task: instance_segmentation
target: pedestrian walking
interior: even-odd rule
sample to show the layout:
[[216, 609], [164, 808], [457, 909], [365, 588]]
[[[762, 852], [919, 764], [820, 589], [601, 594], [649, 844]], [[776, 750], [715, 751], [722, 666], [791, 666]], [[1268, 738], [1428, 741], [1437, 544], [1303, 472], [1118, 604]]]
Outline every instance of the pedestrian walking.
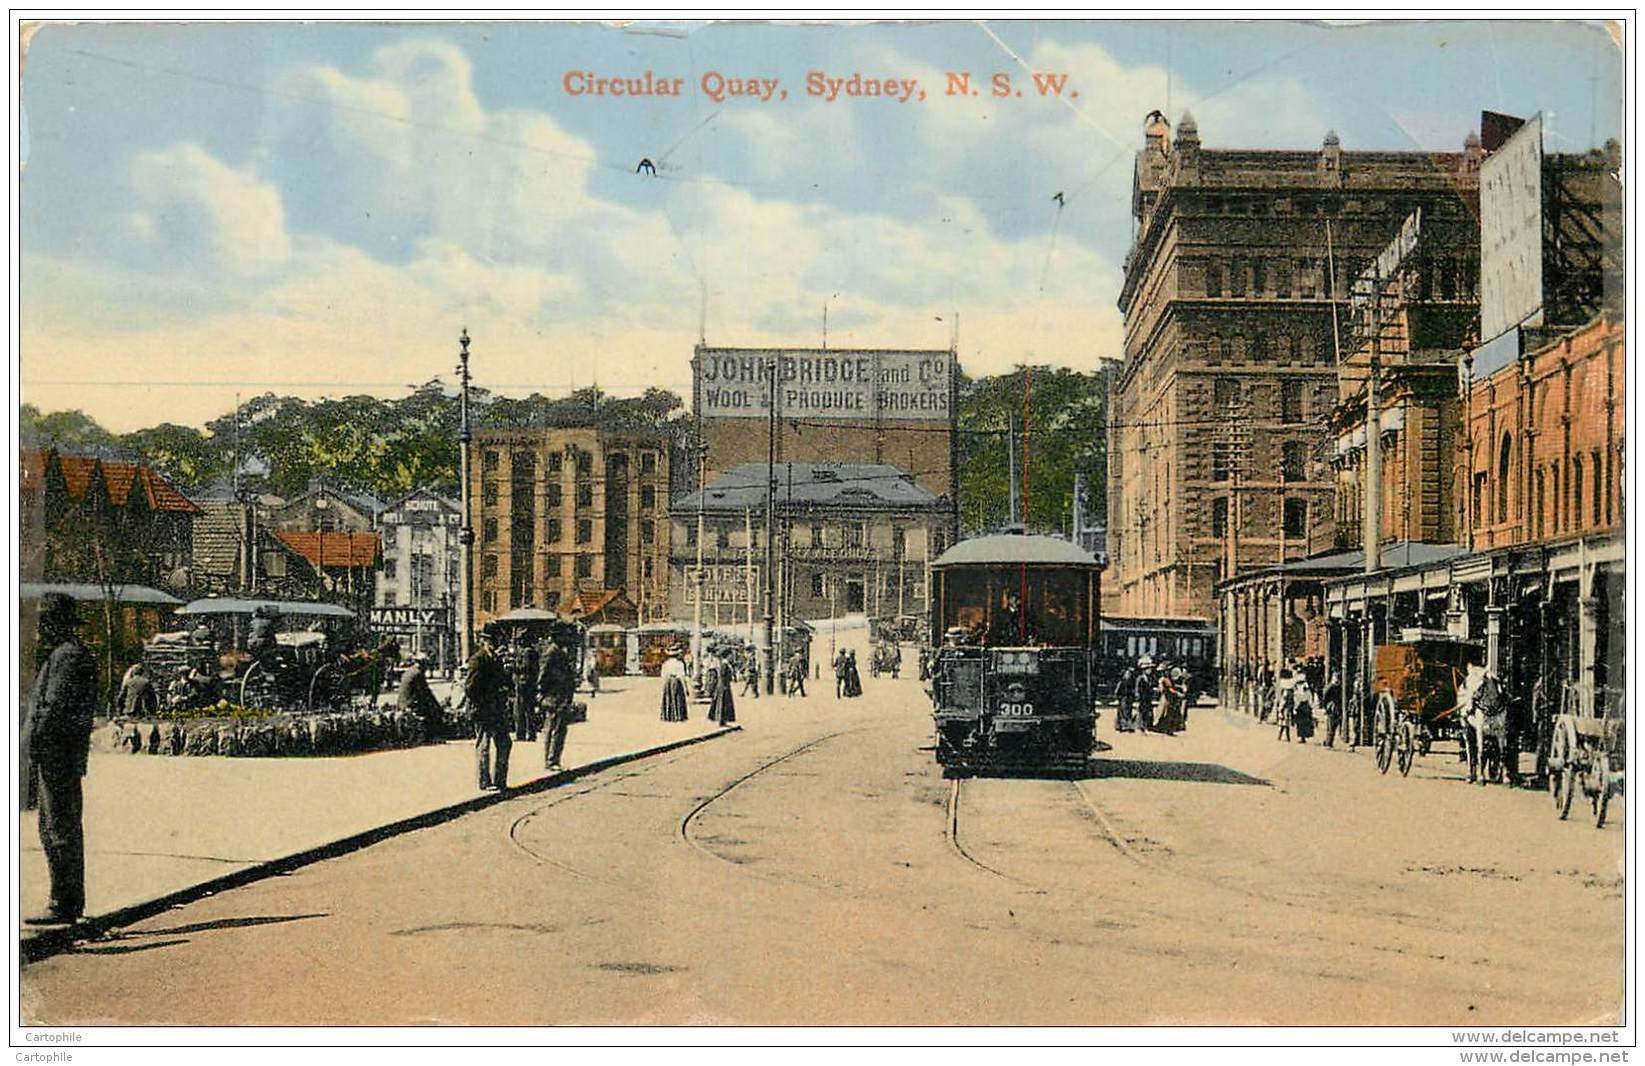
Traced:
[[1289, 742], [1292, 736], [1292, 713], [1294, 709], [1295, 683], [1290, 666], [1281, 667], [1274, 692], [1272, 714], [1278, 725], [1277, 739], [1283, 742]]
[[1168, 664], [1162, 662], [1158, 671], [1159, 712], [1156, 718], [1155, 727], [1156, 731], [1174, 736], [1181, 728], [1181, 704], [1182, 694], [1173, 671]]
[[759, 695], [760, 670], [756, 660], [750, 655], [745, 669], [743, 679], [743, 695], [758, 699]]
[[1133, 703], [1135, 718], [1134, 723], [1136, 728], [1144, 732], [1152, 731], [1154, 727], [1153, 707], [1157, 692], [1157, 682], [1153, 674], [1153, 663], [1151, 657], [1145, 655], [1139, 662], [1136, 676], [1133, 682]]
[[502, 638], [494, 628], [488, 627], [479, 634], [479, 646], [464, 668], [464, 698], [471, 711], [475, 730], [478, 787], [482, 790], [506, 791], [509, 758], [512, 745], [508, 705], [512, 682], [496, 648]]
[[600, 677], [597, 660], [591, 649], [588, 654], [585, 670], [585, 679], [590, 691], [590, 699], [596, 697], [600, 690]]
[[1321, 695], [1321, 705], [1326, 721], [1326, 729], [1323, 746], [1327, 748], [1334, 748], [1334, 743], [1341, 725], [1342, 713], [1341, 699], [1342, 693], [1340, 675], [1334, 672], [1329, 677]]
[[660, 669], [663, 686], [661, 702], [661, 720], [667, 722], [683, 722], [688, 720], [688, 701], [685, 686], [687, 672], [679, 647], [671, 647]]
[[421, 722], [424, 737], [431, 740], [440, 737], [443, 731], [443, 708], [434, 696], [426, 678], [426, 672], [431, 659], [426, 653], [420, 653], [413, 657], [411, 664], [402, 674], [397, 688], [397, 708], [403, 713], [409, 713]]
[[1315, 723], [1314, 709], [1317, 699], [1305, 673], [1300, 671], [1293, 689], [1291, 718], [1298, 742], [1304, 744], [1314, 735]]
[[1116, 721], [1116, 729], [1121, 732], [1133, 732], [1135, 724], [1133, 718], [1135, 680], [1138, 669], [1134, 663], [1125, 667], [1115, 689], [1118, 707]]
[[511, 708], [515, 739], [522, 742], [534, 741], [537, 730], [537, 681], [539, 670], [539, 657], [536, 647], [517, 635], [511, 646], [508, 661], [511, 683]]
[[729, 661], [721, 659], [718, 668], [714, 671], [709, 689], [710, 698], [709, 719], [723, 727], [733, 724], [736, 720], [730, 665]]
[[93, 715], [97, 700], [96, 664], [77, 634], [81, 622], [75, 601], [63, 593], [47, 593], [40, 602], [36, 651], [38, 667], [20, 736], [26, 806], [38, 806], [38, 830], [49, 871], [50, 893], [47, 911], [25, 919], [30, 925], [71, 924], [84, 914], [85, 888], [82, 778], [87, 769]]
[[788, 695], [803, 697], [807, 696], [805, 685], [808, 668], [804, 658], [797, 650], [790, 659], [788, 677]]
[[544, 768], [551, 771], [560, 769], [562, 755], [578, 683], [577, 670], [565, 648], [551, 640], [544, 651], [535, 687], [544, 709], [543, 739], [544, 743]]
[[847, 661], [846, 694], [847, 698], [856, 698], [862, 696], [862, 689], [860, 675], [858, 668], [855, 650], [847, 652]]

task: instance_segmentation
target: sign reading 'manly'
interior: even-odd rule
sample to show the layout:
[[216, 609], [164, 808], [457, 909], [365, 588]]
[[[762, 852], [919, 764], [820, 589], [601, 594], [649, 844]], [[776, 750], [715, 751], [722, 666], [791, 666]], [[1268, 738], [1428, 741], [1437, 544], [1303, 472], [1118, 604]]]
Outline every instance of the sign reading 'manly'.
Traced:
[[768, 417], [772, 398], [770, 366], [776, 370], [775, 401], [779, 417], [839, 420], [945, 421], [950, 419], [955, 363], [953, 352], [944, 350], [698, 348], [694, 362], [694, 383], [698, 414], [704, 418]]

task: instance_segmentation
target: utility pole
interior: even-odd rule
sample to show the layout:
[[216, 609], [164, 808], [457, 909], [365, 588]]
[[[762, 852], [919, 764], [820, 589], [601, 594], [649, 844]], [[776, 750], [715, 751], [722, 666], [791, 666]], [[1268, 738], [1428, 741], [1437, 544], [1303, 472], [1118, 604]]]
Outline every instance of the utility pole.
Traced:
[[776, 660], [776, 650], [773, 644], [773, 599], [774, 557], [773, 518], [776, 484], [775, 460], [777, 429], [777, 361], [773, 359], [766, 362], [768, 385], [768, 467], [766, 484], [764, 587], [763, 644], [762, 653], [765, 669], [766, 695], [774, 695], [774, 679]]
[[1381, 467], [1380, 448], [1380, 408], [1378, 390], [1380, 367], [1380, 307], [1382, 295], [1381, 279], [1377, 278], [1370, 300], [1370, 341], [1367, 386], [1365, 486], [1364, 490], [1365, 508], [1364, 539], [1365, 573], [1370, 574], [1380, 570]]
[[1008, 415], [1008, 462], [1010, 483], [1008, 520], [1010, 525], [1017, 525], [1021, 520], [1020, 485], [1018, 471], [1016, 424], [1014, 415]]
[[459, 338], [460, 425], [459, 432], [460, 462], [461, 544], [461, 572], [459, 586], [460, 609], [459, 660], [466, 664], [472, 653], [473, 629], [472, 547], [474, 539], [471, 514], [472, 506], [470, 479], [472, 436], [469, 405], [470, 371], [470, 338], [464, 327]]
[[744, 578], [744, 587], [747, 625], [749, 642], [753, 645], [756, 641], [754, 621], [755, 583], [755, 567], [753, 555], [753, 532], [751, 508], [745, 508], [745, 546], [746, 556]]
[[696, 564], [693, 576], [694, 602], [691, 652], [692, 656], [692, 681], [693, 697], [702, 697], [702, 603], [704, 592], [705, 500], [706, 487], [704, 483], [706, 455], [706, 444], [700, 436], [694, 445], [698, 457], [697, 472], [698, 489], [697, 496], [698, 502], [696, 520]]

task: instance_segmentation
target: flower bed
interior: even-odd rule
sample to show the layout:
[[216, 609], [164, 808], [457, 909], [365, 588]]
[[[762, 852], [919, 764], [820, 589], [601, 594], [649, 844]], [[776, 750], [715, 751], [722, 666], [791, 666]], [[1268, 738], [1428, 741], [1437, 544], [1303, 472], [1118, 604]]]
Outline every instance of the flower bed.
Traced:
[[168, 718], [114, 718], [94, 732], [93, 748], [100, 751], [179, 756], [283, 757], [347, 755], [412, 746], [464, 735], [467, 722], [449, 714], [436, 736], [430, 736], [424, 722], [414, 714], [391, 708], [302, 714], [220, 705]]

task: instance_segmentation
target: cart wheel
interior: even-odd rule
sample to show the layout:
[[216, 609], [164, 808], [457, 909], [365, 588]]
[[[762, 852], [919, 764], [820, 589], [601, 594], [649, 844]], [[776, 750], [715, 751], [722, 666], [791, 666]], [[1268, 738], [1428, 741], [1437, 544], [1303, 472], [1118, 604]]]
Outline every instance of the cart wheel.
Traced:
[[1562, 820], [1568, 818], [1576, 787], [1575, 751], [1568, 719], [1556, 722], [1550, 746], [1548, 777], [1550, 793], [1557, 817]]
[[329, 681], [322, 682], [322, 679], [327, 677], [331, 668], [328, 664], [316, 670], [312, 676], [309, 687], [307, 703], [308, 710], [312, 711], [319, 710], [322, 704], [330, 704], [331, 688]]
[[1395, 743], [1394, 726], [1394, 713], [1391, 698], [1384, 694], [1377, 699], [1374, 724], [1375, 761], [1379, 772], [1386, 774], [1393, 760]]
[[260, 663], [253, 662], [242, 677], [239, 689], [239, 706], [244, 707], [250, 706], [249, 696], [252, 690], [253, 678], [264, 672]]
[[1603, 828], [1606, 822], [1612, 786], [1612, 779], [1609, 769], [1608, 757], [1603, 755], [1599, 757], [1596, 775], [1598, 779], [1598, 790], [1594, 798], [1594, 823], [1597, 828]]
[[1500, 750], [1494, 740], [1490, 745], [1486, 746], [1483, 755], [1483, 778], [1493, 783], [1500, 783], [1504, 775], [1504, 768]]
[[1410, 721], [1400, 723], [1397, 754], [1398, 767], [1402, 776], [1408, 776], [1414, 760], [1416, 751], [1416, 740], [1414, 727]]

